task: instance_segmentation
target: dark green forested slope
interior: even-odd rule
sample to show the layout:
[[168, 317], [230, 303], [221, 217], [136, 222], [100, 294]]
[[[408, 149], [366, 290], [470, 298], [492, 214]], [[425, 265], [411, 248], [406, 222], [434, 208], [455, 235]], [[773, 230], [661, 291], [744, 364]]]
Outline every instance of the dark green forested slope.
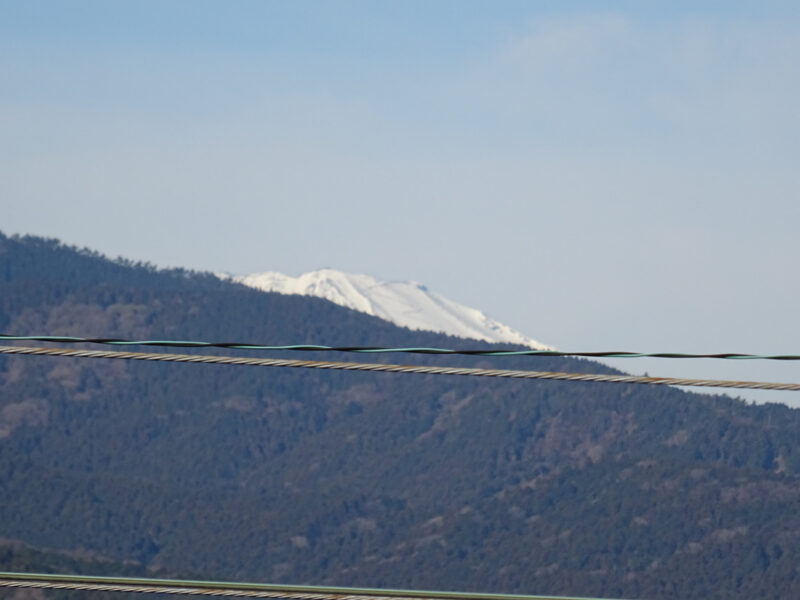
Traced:
[[[43, 357], [0, 357], [0, 537], [51, 549], [92, 551], [114, 560], [211, 577], [281, 582], [655, 598], [788, 598], [800, 594], [800, 412], [778, 405], [754, 406], [726, 397], [631, 385], [474, 380], [465, 378], [185, 365], [136, 364]], [[0, 330], [17, 333], [341, 344], [458, 345], [458, 340], [431, 333], [412, 332], [318, 299], [261, 293], [204, 275], [112, 261], [41, 239], [0, 237]], [[495, 360], [460, 357], [405, 357], [402, 362], [496, 365], [553, 370], [609, 371], [590, 361], [550, 358]]]

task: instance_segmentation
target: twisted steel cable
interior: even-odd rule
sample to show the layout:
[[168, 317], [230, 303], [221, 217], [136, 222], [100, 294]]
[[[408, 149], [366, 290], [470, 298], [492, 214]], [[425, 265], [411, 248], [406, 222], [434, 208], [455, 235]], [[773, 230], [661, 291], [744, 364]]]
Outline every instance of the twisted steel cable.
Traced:
[[765, 355], [742, 353], [671, 353], [667, 352], [649, 353], [626, 351], [562, 351], [551, 349], [528, 349], [524, 350], [504, 349], [495, 350], [477, 349], [458, 349], [427, 347], [383, 347], [361, 346], [335, 346], [308, 344], [271, 345], [237, 342], [211, 342], [184, 340], [131, 340], [112, 338], [94, 338], [67, 336], [18, 336], [0, 333], [0, 341], [33, 341], [63, 343], [84, 343], [123, 346], [149, 346], [191, 348], [220, 348], [250, 350], [279, 351], [347, 352], [352, 353], [401, 353], [480, 356], [539, 356], [562, 357], [611, 358], [644, 358], [699, 359], [759, 360], [794, 361], [800, 360], [800, 355], [788, 354], [775, 354]]
[[0, 587], [17, 588], [50, 589], [173, 594], [178, 595], [271, 598], [291, 600], [593, 600], [586, 598], [565, 597], [418, 591], [283, 585], [244, 583], [127, 578], [44, 574], [10, 573], [0, 572]]
[[578, 373], [433, 366], [417, 366], [390, 364], [257, 358], [225, 356], [126, 352], [99, 350], [75, 350], [63, 348], [54, 348], [11, 346], [0, 346], [0, 354], [52, 356], [87, 358], [100, 358], [147, 361], [273, 367], [307, 368], [336, 370], [426, 374], [431, 375], [454, 375], [522, 379], [536, 379], [570, 381], [664, 385], [793, 391], [800, 391], [800, 384], [742, 381], [625, 375], [590, 374]]

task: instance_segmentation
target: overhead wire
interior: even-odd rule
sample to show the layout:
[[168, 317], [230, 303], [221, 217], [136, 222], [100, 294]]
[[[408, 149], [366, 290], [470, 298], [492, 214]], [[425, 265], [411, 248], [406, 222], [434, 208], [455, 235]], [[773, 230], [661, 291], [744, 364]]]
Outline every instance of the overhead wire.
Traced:
[[269, 598], [291, 600], [599, 600], [597, 599], [555, 596], [538, 596], [507, 594], [491, 594], [430, 591], [285, 585], [207, 581], [175, 580], [118, 577], [0, 572], [0, 587], [17, 588], [106, 591], [115, 592], [158, 593], [186, 595]]
[[453, 375], [519, 379], [532, 379], [570, 381], [684, 386], [795, 391], [800, 391], [800, 383], [785, 383], [658, 377], [628, 375], [493, 369], [435, 366], [419, 366], [375, 363], [316, 361], [194, 354], [148, 353], [40, 347], [12, 346], [0, 346], [0, 354], [52, 356], [86, 358], [100, 358], [144, 361], [274, 367], [307, 368], [330, 370], [405, 373], [435, 375]]
[[381, 353], [399, 353], [445, 355], [488, 356], [532, 356], [555, 357], [616, 358], [710, 359], [799, 361], [800, 355], [786, 354], [712, 353], [636, 352], [632, 351], [563, 351], [551, 349], [460, 349], [429, 347], [338, 346], [307, 344], [273, 345], [237, 342], [211, 342], [187, 340], [137, 340], [110, 338], [97, 338], [66, 336], [48, 336], [42, 335], [22, 336], [6, 334], [0, 334], [0, 341], [31, 341], [61, 343], [83, 343], [119, 346], [175, 347], [182, 348], [219, 348], [245, 350], [276, 351], [335, 352], [374, 354]]

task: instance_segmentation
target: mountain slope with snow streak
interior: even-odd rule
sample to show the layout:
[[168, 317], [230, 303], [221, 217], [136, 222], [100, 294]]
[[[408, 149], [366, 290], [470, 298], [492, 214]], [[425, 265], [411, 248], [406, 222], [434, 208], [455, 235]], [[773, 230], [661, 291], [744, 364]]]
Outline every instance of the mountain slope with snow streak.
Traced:
[[310, 272], [294, 277], [275, 272], [271, 272], [231, 277], [234, 281], [265, 291], [321, 297], [337, 304], [381, 318], [401, 326], [416, 330], [426, 330], [445, 333], [463, 338], [523, 345], [538, 349], [548, 349], [549, 347], [489, 317], [479, 310], [462, 305], [429, 290], [425, 286], [413, 281], [386, 282], [368, 275], [347, 273], [332, 269], [323, 269]]

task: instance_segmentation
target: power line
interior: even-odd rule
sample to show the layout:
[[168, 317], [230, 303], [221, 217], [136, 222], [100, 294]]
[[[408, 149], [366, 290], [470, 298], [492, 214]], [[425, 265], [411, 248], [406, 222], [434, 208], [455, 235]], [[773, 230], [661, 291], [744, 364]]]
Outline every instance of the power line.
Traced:
[[795, 391], [800, 391], [800, 384], [663, 377], [537, 371], [428, 366], [412, 366], [388, 364], [320, 361], [311, 361], [223, 356], [148, 353], [89, 350], [76, 350], [56, 348], [0, 346], [0, 354], [35, 355], [89, 358], [100, 358], [168, 362], [274, 367], [309, 368], [331, 370], [409, 373], [436, 375], [453, 375], [521, 379], [536, 379], [570, 381], [664, 385]]
[[32, 341], [62, 343], [85, 343], [124, 346], [145, 346], [195, 348], [218, 348], [271, 351], [295, 351], [369, 353], [398, 353], [483, 356], [539, 356], [562, 357], [611, 358], [649, 358], [694, 359], [761, 360], [800, 361], [800, 355], [788, 354], [777, 354], [765, 355], [741, 353], [674, 353], [668, 352], [648, 353], [628, 351], [568, 351], [528, 349], [524, 350], [506, 349], [493, 350], [479, 349], [457, 349], [425, 347], [334, 346], [309, 344], [271, 345], [237, 342], [214, 342], [174, 340], [131, 340], [111, 338], [93, 338], [66, 336], [19, 336], [0, 334], [0, 341]]
[[279, 585], [269, 584], [128, 578], [46, 574], [35, 574], [0, 572], [0, 587], [20, 588], [83, 590], [121, 592], [162, 593], [184, 595], [272, 598], [290, 600], [594, 600], [589, 598], [445, 592], [358, 588]]

